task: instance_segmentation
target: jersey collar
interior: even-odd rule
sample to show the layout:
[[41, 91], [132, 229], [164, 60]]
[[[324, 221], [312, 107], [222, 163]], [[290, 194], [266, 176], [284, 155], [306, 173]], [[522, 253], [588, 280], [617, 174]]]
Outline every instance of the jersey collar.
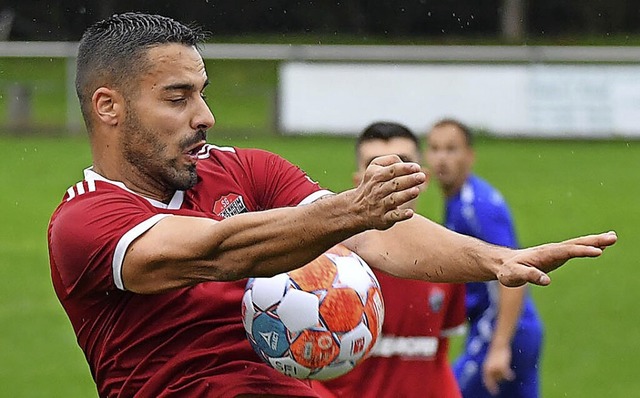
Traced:
[[127, 188], [124, 183], [107, 179], [93, 170], [93, 167], [89, 167], [84, 170], [84, 179], [87, 181], [101, 181], [109, 183], [143, 198], [155, 207], [165, 209], [179, 209], [183, 203], [184, 197], [184, 191], [177, 190], [168, 204], [149, 198], [143, 196]]

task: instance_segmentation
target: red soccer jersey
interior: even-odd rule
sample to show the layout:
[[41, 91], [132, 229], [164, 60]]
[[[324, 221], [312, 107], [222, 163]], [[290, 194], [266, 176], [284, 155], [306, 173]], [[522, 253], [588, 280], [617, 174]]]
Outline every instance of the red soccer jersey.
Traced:
[[283, 375], [261, 362], [248, 343], [241, 320], [241, 301], [246, 281], [230, 282], [208, 282], [162, 294], [142, 295], [128, 292], [122, 282], [121, 273], [123, 258], [129, 244], [165, 216], [184, 215], [221, 219], [244, 212], [297, 205], [310, 202], [327, 193], [296, 167], [276, 155], [260, 150], [225, 148], [206, 145], [200, 153], [197, 168], [199, 179], [195, 187], [185, 192], [178, 191], [168, 205], [138, 196], [120, 183], [108, 181], [89, 169], [85, 171], [85, 179], [69, 189], [51, 218], [48, 235], [52, 280], [57, 296], [68, 315], [88, 362], [101, 397], [160, 397], [165, 396], [194, 397], [227, 397], [242, 393], [260, 393], [316, 396], [306, 383]]
[[397, 278], [374, 269], [380, 283], [385, 306], [385, 316], [381, 335], [372, 351], [371, 355], [353, 370], [342, 377], [320, 383], [314, 382], [315, 389], [324, 397], [363, 397], [380, 398], [384, 397], [423, 398], [457, 398], [461, 395], [447, 358], [448, 344], [448, 336], [463, 331], [465, 321], [464, 284], [438, 284]]

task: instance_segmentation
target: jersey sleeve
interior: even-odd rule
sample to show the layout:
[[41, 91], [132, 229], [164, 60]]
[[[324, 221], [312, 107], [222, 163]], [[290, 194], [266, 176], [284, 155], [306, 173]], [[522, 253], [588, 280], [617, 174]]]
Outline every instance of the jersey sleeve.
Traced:
[[330, 191], [322, 189], [318, 183], [309, 178], [305, 172], [280, 156], [263, 150], [254, 149], [243, 151], [244, 161], [248, 163], [247, 169], [251, 172], [255, 192], [259, 193], [256, 199], [261, 210], [283, 207], [294, 206], [310, 203], [324, 195], [331, 194]]
[[480, 225], [480, 230], [481, 236], [477, 237], [492, 244], [514, 248], [518, 247], [517, 237], [516, 239], [514, 224], [508, 207], [504, 202], [497, 203], [481, 203], [477, 208], [478, 214], [477, 219]]
[[86, 294], [117, 289], [124, 289], [121, 276], [121, 268], [125, 253], [130, 243], [168, 214], [158, 214], [125, 194], [90, 192], [73, 198], [62, 204], [53, 215], [49, 228], [49, 244], [52, 263], [64, 290], [67, 295], [78, 293]]

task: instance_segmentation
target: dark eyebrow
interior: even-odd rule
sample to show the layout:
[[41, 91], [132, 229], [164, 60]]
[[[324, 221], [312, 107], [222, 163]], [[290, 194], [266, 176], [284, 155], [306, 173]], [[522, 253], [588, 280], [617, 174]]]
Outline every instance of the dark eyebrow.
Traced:
[[164, 91], [191, 91], [196, 87], [192, 84], [182, 83], [178, 83], [174, 84], [171, 84], [163, 87]]
[[[184, 83], [177, 83], [175, 84], [171, 84], [163, 87], [164, 91], [191, 91], [195, 90], [195, 86], [194, 84]], [[203, 88], [203, 90], [208, 86], [210, 82], [208, 78], [204, 83]]]

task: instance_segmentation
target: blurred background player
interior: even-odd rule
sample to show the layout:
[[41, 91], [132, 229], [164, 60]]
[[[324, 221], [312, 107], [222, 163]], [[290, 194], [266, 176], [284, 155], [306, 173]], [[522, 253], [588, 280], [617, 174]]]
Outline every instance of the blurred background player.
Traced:
[[[464, 295], [464, 284], [441, 284], [401, 279], [374, 269], [381, 286], [386, 309], [382, 333], [369, 358], [344, 376], [314, 386], [319, 390], [324, 390], [325, 396], [352, 397], [454, 398], [461, 396], [448, 360], [449, 335], [463, 333], [465, 318]], [[374, 158], [384, 155], [397, 154], [403, 161], [421, 163], [421, 152], [418, 138], [405, 126], [389, 122], [376, 122], [367, 127], [358, 138], [355, 146], [357, 170], [353, 175], [354, 187], [359, 184], [367, 167]], [[417, 199], [405, 205], [415, 210]]]
[[[508, 288], [492, 282], [466, 283], [466, 306], [469, 328], [464, 351], [454, 364], [454, 371], [464, 397], [539, 397], [539, 365], [543, 336], [542, 325], [526, 287]], [[518, 246], [514, 225], [510, 211], [500, 192], [487, 182], [472, 173], [475, 158], [472, 133], [468, 127], [455, 119], [444, 119], [434, 124], [427, 136], [426, 160], [432, 176], [439, 184], [445, 199], [445, 225], [450, 229], [495, 244], [514, 248]]]

